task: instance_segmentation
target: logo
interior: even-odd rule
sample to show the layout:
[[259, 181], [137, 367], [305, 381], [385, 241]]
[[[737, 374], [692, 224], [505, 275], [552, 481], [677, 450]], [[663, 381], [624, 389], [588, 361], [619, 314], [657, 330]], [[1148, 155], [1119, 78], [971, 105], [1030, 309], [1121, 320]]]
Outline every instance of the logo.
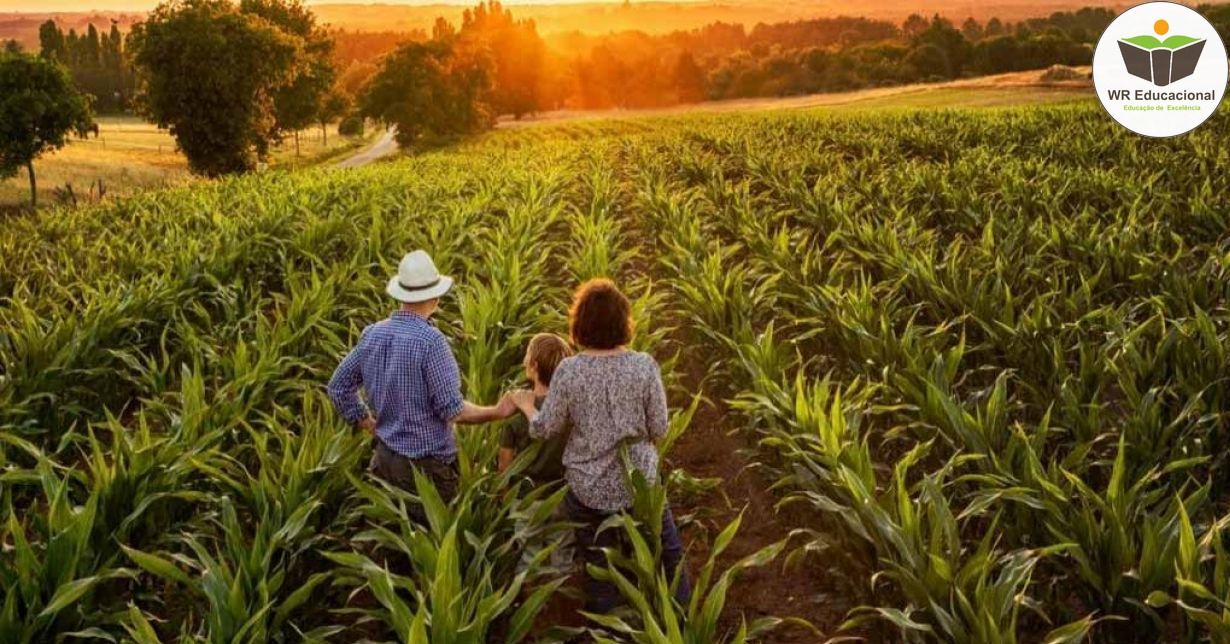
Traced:
[[1136, 133], [1152, 137], [1169, 137], [1192, 131], [1213, 115], [1225, 94], [1229, 69], [1225, 46], [1213, 26], [1195, 10], [1170, 2], [1150, 2], [1129, 9], [1115, 19], [1103, 35], [1094, 53], [1093, 70], [1094, 84], [1101, 104], [1117, 122]]
[[1119, 47], [1128, 72], [1132, 75], [1162, 87], [1191, 76], [1194, 72], [1207, 40], [1185, 35], [1173, 35], [1161, 40], [1169, 32], [1169, 23], [1165, 20], [1158, 20], [1154, 25], [1154, 30], [1157, 35], [1147, 34], [1119, 40]]

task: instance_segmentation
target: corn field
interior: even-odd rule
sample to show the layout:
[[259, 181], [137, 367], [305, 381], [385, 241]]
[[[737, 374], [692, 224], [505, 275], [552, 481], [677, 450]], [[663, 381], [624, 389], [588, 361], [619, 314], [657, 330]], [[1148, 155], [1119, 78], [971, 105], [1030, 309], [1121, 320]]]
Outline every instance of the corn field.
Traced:
[[[0, 245], [0, 642], [97, 640], [117, 642], [557, 641], [586, 630], [597, 641], [663, 643], [772, 641], [782, 618], [730, 615], [724, 604], [747, 567], [801, 567], [857, 593], [843, 623], [816, 624], [816, 639], [927, 642], [1230, 641], [1226, 373], [1230, 372], [1230, 120], [1223, 112], [1194, 134], [1163, 142], [1121, 132], [1093, 106], [980, 111], [774, 112], [592, 122], [498, 132], [459, 147], [356, 171], [275, 173], [141, 195], [105, 205], [5, 220]], [[806, 511], [807, 526], [742, 560], [722, 558], [741, 524], [689, 528], [696, 597], [678, 607], [658, 569], [654, 520], [667, 496], [702, 494], [708, 483], [678, 470], [663, 488], [637, 481], [637, 507], [616, 526], [632, 547], [603, 570], [626, 594], [631, 610], [570, 625], [552, 624], [546, 608], [568, 591], [565, 573], [549, 566], [550, 548], [567, 526], [553, 518], [563, 495], [495, 472], [496, 428], [459, 427], [461, 492], [447, 505], [427, 486], [417, 499], [365, 475], [368, 443], [330, 410], [323, 383], [364, 326], [389, 314], [382, 287], [402, 253], [424, 247], [459, 285], [444, 303], [438, 324], [453, 340], [468, 399], [489, 402], [519, 382], [523, 345], [535, 331], [563, 331], [570, 288], [590, 276], [613, 276], [635, 300], [637, 347], [659, 357], [675, 411], [663, 451], [670, 465], [699, 405], [712, 405], [769, 476], [781, 504]], [[428, 525], [408, 519], [410, 501], [424, 504]], [[527, 570], [517, 564], [529, 546], [541, 546]], [[703, 383], [686, 375], [703, 364]]]

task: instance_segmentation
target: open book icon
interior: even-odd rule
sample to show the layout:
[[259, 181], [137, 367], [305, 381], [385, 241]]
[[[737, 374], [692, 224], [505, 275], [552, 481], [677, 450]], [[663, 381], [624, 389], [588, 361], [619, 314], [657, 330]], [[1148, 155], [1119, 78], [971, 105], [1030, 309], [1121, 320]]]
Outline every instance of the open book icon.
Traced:
[[1161, 40], [1151, 35], [1144, 35], [1119, 40], [1119, 45], [1127, 70], [1130, 74], [1151, 82], [1158, 86], [1165, 86], [1189, 76], [1193, 74], [1207, 40], [1178, 35]]

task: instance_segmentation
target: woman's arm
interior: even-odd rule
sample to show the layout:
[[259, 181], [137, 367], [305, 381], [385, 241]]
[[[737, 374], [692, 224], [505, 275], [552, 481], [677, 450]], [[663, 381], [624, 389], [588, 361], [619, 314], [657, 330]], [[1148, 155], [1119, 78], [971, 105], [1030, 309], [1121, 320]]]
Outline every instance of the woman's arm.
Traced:
[[667, 433], [669, 425], [667, 403], [659, 366], [651, 359], [651, 366], [652, 374], [648, 384], [645, 403], [646, 407], [646, 417], [647, 431], [651, 439], [656, 441], [664, 437]]
[[536, 410], [533, 404], [535, 400], [531, 391], [528, 396], [521, 396], [516, 402], [528, 420], [530, 437], [537, 439], [547, 438], [562, 432], [568, 424], [569, 393], [572, 384], [562, 363], [552, 379], [552, 383], [541, 410]]

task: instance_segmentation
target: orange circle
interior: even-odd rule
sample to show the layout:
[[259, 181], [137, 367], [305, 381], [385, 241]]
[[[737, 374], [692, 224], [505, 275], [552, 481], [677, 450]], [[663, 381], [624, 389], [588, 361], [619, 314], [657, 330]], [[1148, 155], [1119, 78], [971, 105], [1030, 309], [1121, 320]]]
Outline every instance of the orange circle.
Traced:
[[1154, 26], [1155, 32], [1160, 35], [1165, 35], [1169, 30], [1169, 26], [1167, 21], [1163, 20], [1158, 20]]

